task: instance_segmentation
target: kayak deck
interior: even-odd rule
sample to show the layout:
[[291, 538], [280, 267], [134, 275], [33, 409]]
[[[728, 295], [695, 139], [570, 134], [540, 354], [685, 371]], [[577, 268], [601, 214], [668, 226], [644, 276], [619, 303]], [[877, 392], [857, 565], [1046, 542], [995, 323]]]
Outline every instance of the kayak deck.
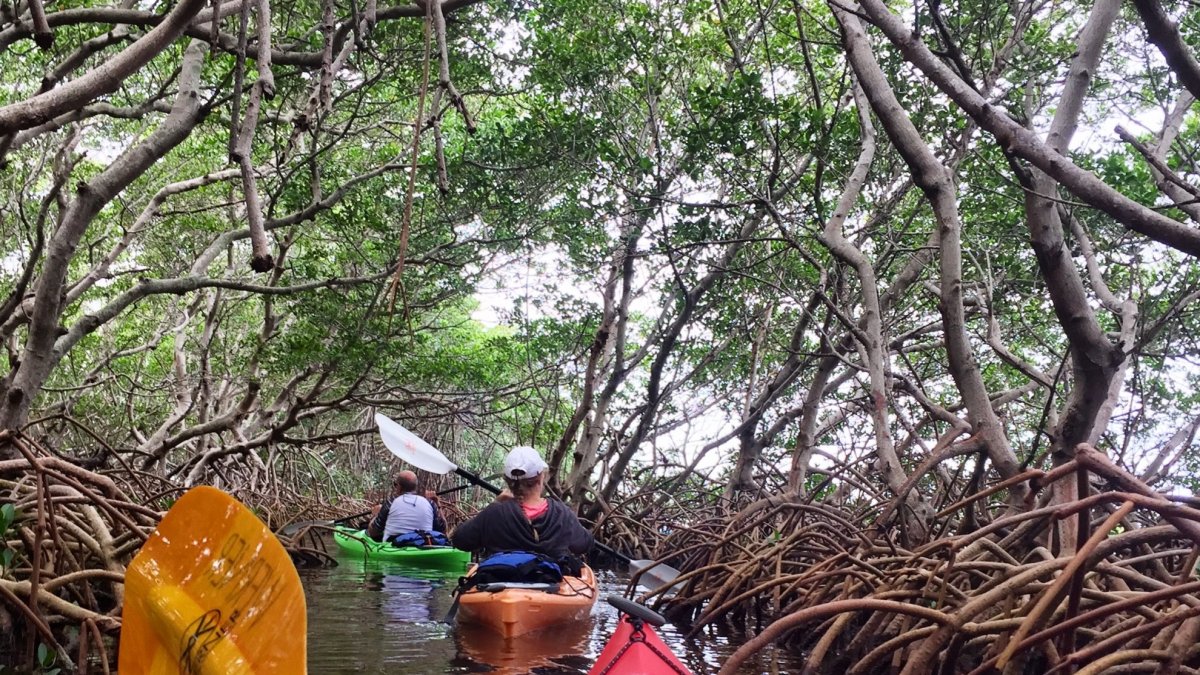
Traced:
[[377, 561], [390, 561], [418, 567], [452, 570], [459, 572], [464, 571], [470, 560], [470, 553], [448, 546], [422, 547], [398, 547], [386, 542], [378, 542], [371, 539], [365, 531], [341, 527], [334, 527], [334, 541], [342, 552]]
[[588, 671], [588, 675], [691, 675], [691, 671], [684, 665], [650, 625], [632, 622], [626, 617], [622, 617], [616, 629], [592, 668]]
[[484, 590], [472, 589], [459, 596], [458, 623], [486, 626], [504, 637], [509, 638], [544, 629], [550, 626], [587, 619], [597, 598], [597, 583], [591, 568], [584, 566], [579, 577], [568, 576], [552, 591], [530, 588], [506, 588], [502, 590]]

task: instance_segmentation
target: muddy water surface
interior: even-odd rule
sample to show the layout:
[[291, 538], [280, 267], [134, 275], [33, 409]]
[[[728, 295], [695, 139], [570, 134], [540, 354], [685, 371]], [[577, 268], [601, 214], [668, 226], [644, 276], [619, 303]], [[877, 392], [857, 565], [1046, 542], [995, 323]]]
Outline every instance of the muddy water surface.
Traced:
[[[338, 567], [300, 571], [308, 603], [308, 658], [310, 675], [472, 673], [563, 675], [585, 674], [619, 620], [616, 611], [601, 599], [594, 608], [589, 620], [508, 640], [485, 630], [454, 628], [442, 622], [451, 604], [451, 594], [458, 577], [388, 565], [344, 559]], [[659, 631], [663, 638], [696, 675], [716, 674], [722, 660], [738, 646], [723, 637], [705, 636], [687, 641], [669, 624]], [[799, 659], [770, 651], [741, 672], [748, 673], [786, 673], [798, 671]], [[626, 588], [623, 577], [600, 570], [601, 598], [610, 592], [621, 593]]]

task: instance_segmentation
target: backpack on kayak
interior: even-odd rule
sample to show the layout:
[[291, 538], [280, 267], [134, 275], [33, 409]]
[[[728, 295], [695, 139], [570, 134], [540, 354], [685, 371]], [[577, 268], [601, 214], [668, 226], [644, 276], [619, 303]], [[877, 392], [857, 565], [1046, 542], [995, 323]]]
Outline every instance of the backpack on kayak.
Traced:
[[515, 551], [497, 553], [480, 562], [471, 576], [463, 579], [460, 585], [465, 589], [484, 584], [499, 583], [539, 583], [556, 584], [563, 581], [563, 573], [561, 568], [555, 561], [544, 555], [530, 552]]
[[427, 547], [450, 546], [450, 542], [446, 535], [440, 532], [427, 530], [416, 530], [411, 532], [399, 534], [393, 537], [389, 540], [392, 545], [398, 547]]

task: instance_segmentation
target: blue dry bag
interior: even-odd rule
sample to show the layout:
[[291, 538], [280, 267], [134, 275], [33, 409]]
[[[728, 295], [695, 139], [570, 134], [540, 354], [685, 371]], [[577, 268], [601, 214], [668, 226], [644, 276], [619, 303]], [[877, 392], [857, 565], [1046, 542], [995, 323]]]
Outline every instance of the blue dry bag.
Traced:
[[416, 547], [449, 546], [451, 541], [441, 532], [425, 530], [416, 530], [411, 532], [399, 534], [389, 539], [393, 546], [400, 547]]
[[480, 562], [475, 571], [467, 581], [469, 586], [502, 582], [539, 583], [559, 583], [564, 579], [561, 567], [551, 559], [541, 554], [517, 551], [497, 553]]

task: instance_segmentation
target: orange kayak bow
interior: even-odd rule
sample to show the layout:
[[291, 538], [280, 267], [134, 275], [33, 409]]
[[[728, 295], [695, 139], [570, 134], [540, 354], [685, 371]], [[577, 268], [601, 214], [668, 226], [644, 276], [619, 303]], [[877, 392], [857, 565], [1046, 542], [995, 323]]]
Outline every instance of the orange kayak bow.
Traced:
[[465, 592], [460, 596], [457, 617], [460, 623], [487, 626], [504, 637], [509, 638], [568, 622], [581, 620], [588, 617], [597, 597], [597, 584], [593, 571], [585, 565], [579, 577], [566, 576], [560, 584], [527, 584], [505, 583], [484, 584]]

